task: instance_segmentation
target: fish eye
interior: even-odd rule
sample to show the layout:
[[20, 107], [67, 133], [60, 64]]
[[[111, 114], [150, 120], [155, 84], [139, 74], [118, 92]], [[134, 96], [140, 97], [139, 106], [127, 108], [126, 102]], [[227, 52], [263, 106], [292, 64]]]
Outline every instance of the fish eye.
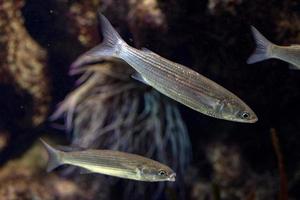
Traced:
[[243, 112], [241, 116], [243, 119], [248, 119], [250, 116], [251, 115], [247, 112]]
[[161, 176], [166, 176], [167, 174], [168, 173], [164, 170], [159, 170], [158, 175]]

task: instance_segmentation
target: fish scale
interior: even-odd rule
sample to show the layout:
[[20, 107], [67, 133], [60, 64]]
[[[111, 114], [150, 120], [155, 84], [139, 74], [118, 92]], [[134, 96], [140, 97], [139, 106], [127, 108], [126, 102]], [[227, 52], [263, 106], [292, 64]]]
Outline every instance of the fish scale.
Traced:
[[272, 58], [276, 58], [282, 60], [291, 64], [290, 68], [293, 69], [300, 69], [300, 45], [281, 46], [274, 44], [271, 42], [266, 38], [253, 26], [251, 26], [251, 28], [256, 44], [256, 48], [252, 55], [248, 58], [247, 63], [250, 64], [265, 60]]
[[[171, 168], [156, 161], [137, 155], [123, 152], [108, 150], [88, 150], [69, 152], [65, 152], [57, 150], [52, 147], [42, 140], [41, 141], [47, 150], [49, 157], [48, 166], [47, 170], [50, 171], [63, 164], [67, 164], [80, 167], [89, 171], [84, 173], [99, 173], [113, 176], [141, 181], [157, 182], [158, 181], [175, 181], [175, 177], [176, 175]], [[162, 170], [165, 173], [161, 174]]]
[[[192, 76], [193, 73], [189, 73], [188, 77], [183, 73], [190, 69], [187, 69], [187, 67], [184, 71], [182, 68], [179, 70], [172, 70], [171, 71], [172, 67], [167, 67], [171, 65], [172, 64], [166, 64], [162, 66], [156, 62], [152, 61], [149, 65], [143, 66], [143, 70], [145, 70], [144, 74], [148, 71], [151, 72], [147, 75], [150, 76], [154, 73], [156, 74], [151, 78], [160, 77], [161, 77], [161, 79], [165, 81], [166, 78], [159, 73], [162, 72], [162, 71], [166, 73], [175, 77], [175, 79], [170, 77], [168, 81], [172, 82], [170, 86], [177, 86], [174, 83], [178, 82], [185, 86], [190, 88], [194, 91], [197, 91], [208, 96], [211, 95], [216, 98], [222, 98], [219, 96], [214, 96], [212, 95], [217, 95], [210, 92], [212, 88], [209, 87], [211, 86], [206, 86], [205, 82], [203, 80], [199, 80], [199, 74], [195, 77]], [[134, 56], [139, 55], [138, 50], [132, 50], [136, 53], [134, 54], [130, 54]], [[142, 59], [146, 58], [141, 54]], [[134, 64], [138, 66], [138, 62]], [[140, 71], [141, 69], [137, 68], [136, 69]], [[202, 77], [200, 78], [204, 78], [206, 77]]]
[[101, 61], [103, 58], [112, 57], [121, 59], [126, 62], [138, 72], [132, 77], [149, 85], [163, 94], [185, 105], [190, 108], [199, 112], [216, 118], [239, 122], [249, 123], [253, 123], [257, 121], [257, 117], [250, 107], [245, 104], [242, 100], [232, 93], [216, 83], [193, 70], [180, 64], [168, 60], [149, 50], [139, 50], [132, 47], [127, 44], [114, 29], [107, 19], [102, 15], [100, 13], [100, 20], [102, 28], [103, 39], [102, 43], [98, 45], [81, 56], [71, 65], [72, 70], [76, 68], [81, 67], [90, 62]]

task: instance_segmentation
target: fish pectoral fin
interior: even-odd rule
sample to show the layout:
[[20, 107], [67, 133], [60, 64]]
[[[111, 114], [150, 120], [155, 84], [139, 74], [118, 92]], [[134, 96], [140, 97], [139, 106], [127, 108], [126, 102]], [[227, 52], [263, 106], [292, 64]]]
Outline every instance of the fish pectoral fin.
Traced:
[[289, 64], [289, 69], [294, 70], [300, 70], [300, 68], [298, 66], [291, 64]]
[[80, 168], [80, 169], [79, 173], [82, 174], [87, 174], [96, 173], [85, 168]]
[[136, 171], [135, 169], [137, 177], [140, 179], [142, 176], [142, 170], [141, 170], [138, 168], [136, 168]]
[[142, 165], [138, 165], [135, 170], [136, 171], [136, 175], [140, 178], [142, 178], [142, 176], [144, 172], [145, 167]]
[[132, 78], [141, 82], [147, 85], [149, 85], [142, 75], [140, 73], [136, 72], [131, 75]]

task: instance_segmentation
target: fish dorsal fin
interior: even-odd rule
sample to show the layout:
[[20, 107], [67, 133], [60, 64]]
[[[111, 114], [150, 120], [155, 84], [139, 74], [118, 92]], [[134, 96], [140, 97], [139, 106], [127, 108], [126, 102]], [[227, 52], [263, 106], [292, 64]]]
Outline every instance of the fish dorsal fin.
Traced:
[[149, 85], [145, 79], [140, 73], [136, 72], [131, 75], [132, 78], [141, 82], [147, 85]]

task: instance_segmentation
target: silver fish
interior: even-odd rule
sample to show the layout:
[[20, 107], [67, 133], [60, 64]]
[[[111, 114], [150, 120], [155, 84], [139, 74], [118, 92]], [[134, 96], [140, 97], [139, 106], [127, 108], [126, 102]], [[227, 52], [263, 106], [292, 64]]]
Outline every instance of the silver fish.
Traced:
[[66, 164], [77, 166], [83, 168], [82, 173], [98, 173], [117, 177], [136, 180], [141, 181], [153, 182], [166, 181], [170, 181], [174, 182], [176, 177], [176, 173], [171, 169], [169, 167], [158, 162], [138, 155], [116, 151], [108, 150], [86, 150], [70, 152], [61, 151], [54, 148], [49, 145], [44, 141], [40, 139], [47, 151], [49, 159], [48, 164], [47, 171], [49, 172], [61, 165]]
[[151, 86], [163, 94], [199, 112], [216, 118], [240, 122], [253, 123], [257, 121], [257, 116], [244, 102], [235, 95], [216, 83], [194, 71], [180, 64], [170, 61], [147, 49], [138, 50], [128, 45], [120, 36], [105, 17], [100, 14], [100, 21], [102, 26], [103, 42], [78, 58], [71, 66], [71, 71], [85, 64], [98, 61], [105, 58], [109, 58], [113, 57], [121, 59], [127, 63], [136, 70], [136, 73], [132, 75], [133, 78]]
[[300, 45], [280, 46], [276, 45], [272, 43], [261, 34], [255, 27], [251, 26], [252, 32], [257, 46], [254, 52], [249, 58], [247, 62], [249, 64], [255, 63], [264, 60], [268, 59], [273, 58], [279, 59], [287, 62], [291, 64], [289, 68], [296, 69], [300, 69]]

